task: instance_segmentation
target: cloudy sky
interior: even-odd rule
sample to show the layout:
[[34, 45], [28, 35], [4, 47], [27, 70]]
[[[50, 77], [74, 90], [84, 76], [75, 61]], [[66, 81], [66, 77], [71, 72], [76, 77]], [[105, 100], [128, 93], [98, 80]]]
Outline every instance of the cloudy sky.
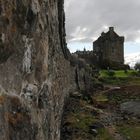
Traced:
[[117, 33], [122, 36], [125, 36], [125, 54], [140, 52], [140, 0], [65, 0], [66, 23], [67, 41], [69, 49], [73, 52], [73, 51], [77, 50], [82, 49], [85, 47], [88, 49], [92, 49], [92, 42], [98, 38], [102, 31], [107, 31], [109, 26], [114, 26]]

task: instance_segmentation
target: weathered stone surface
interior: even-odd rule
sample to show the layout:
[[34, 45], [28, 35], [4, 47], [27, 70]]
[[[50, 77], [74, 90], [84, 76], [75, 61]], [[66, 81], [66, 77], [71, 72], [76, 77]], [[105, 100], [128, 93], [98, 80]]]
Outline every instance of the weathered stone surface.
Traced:
[[126, 115], [130, 115], [138, 117], [140, 117], [140, 101], [128, 101], [130, 102], [125, 102], [120, 105], [120, 108], [123, 114], [124, 112]]
[[74, 69], [70, 65], [68, 58], [69, 52], [66, 47], [65, 38], [63, 2], [64, 1], [58, 0], [0, 0], [0, 83], [1, 87], [0, 96], [0, 139], [3, 140], [60, 140], [60, 131], [61, 117], [65, 98], [74, 87]]

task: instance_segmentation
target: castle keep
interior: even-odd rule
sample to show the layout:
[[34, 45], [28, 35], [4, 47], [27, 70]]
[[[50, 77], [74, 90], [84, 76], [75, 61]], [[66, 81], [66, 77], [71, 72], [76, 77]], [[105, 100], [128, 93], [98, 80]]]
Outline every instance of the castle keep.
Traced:
[[114, 31], [114, 27], [109, 27], [109, 31], [106, 33], [103, 32], [99, 38], [95, 41], [93, 43], [93, 51], [96, 55], [96, 58], [99, 65], [106, 68], [108, 67], [112, 67], [114, 65], [118, 66], [122, 66], [124, 63], [124, 37], [120, 36]]

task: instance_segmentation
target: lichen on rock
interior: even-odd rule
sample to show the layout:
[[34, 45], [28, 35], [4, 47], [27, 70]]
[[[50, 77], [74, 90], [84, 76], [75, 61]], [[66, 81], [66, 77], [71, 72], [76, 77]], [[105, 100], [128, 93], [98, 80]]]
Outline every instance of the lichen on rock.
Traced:
[[67, 52], [69, 52], [66, 47], [65, 38], [65, 22], [63, 5], [63, 1], [59, 0], [58, 1], [54, 0], [0, 0], [0, 70], [0, 85], [5, 92], [2, 95], [0, 92], [0, 140], [60, 140], [60, 130], [61, 120], [65, 98], [68, 96], [70, 91], [72, 91], [75, 86], [74, 80], [74, 69], [70, 65], [70, 63], [67, 58]]
[[25, 50], [23, 60], [23, 72], [26, 73], [31, 73], [32, 58], [32, 46], [33, 42], [32, 44], [33, 40], [28, 38], [25, 36], [23, 36], [23, 40], [25, 44]]

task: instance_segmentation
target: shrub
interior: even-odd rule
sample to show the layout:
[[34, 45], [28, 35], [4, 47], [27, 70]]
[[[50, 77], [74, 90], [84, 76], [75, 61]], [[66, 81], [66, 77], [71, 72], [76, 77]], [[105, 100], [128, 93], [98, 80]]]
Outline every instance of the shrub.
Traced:
[[138, 73], [135, 71], [134, 71], [130, 73], [130, 76], [138, 76]]
[[115, 72], [113, 70], [109, 70], [107, 73], [108, 76], [113, 77], [115, 76]]
[[140, 71], [140, 62], [138, 63], [136, 63], [134, 67], [136, 71], [137, 70]]

